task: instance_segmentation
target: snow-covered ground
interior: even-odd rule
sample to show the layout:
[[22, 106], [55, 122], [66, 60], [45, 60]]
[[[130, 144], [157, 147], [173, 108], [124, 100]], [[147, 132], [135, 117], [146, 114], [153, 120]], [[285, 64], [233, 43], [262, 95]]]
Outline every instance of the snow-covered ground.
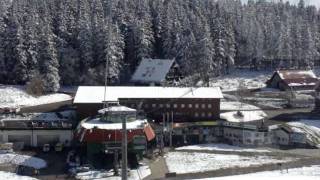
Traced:
[[271, 152], [267, 150], [258, 149], [242, 148], [243, 147], [234, 146], [226, 144], [198, 144], [200, 145], [195, 145], [185, 146], [177, 148], [175, 149], [178, 150], [189, 150], [200, 151], [204, 150], [209, 151], [219, 151], [236, 152]]
[[39, 169], [47, 167], [47, 162], [42, 159], [35, 157], [24, 155], [10, 153], [6, 153], [4, 154], [0, 154], [0, 164], [7, 164], [22, 165], [35, 168], [35, 169]]
[[[113, 172], [112, 170], [110, 171], [93, 171], [78, 173], [76, 177], [76, 179], [85, 180], [101, 179], [108, 180], [121, 180], [121, 177], [119, 176], [113, 176]], [[150, 175], [151, 173], [151, 171], [148, 166], [140, 166], [139, 168], [134, 170], [130, 170], [128, 174], [128, 180], [139, 180], [144, 178]], [[121, 170], [120, 171], [121, 173]]]
[[73, 98], [69, 95], [63, 94], [59, 94], [59, 93], [47, 95], [36, 97], [27, 94], [23, 87], [15, 86], [0, 86], [0, 108], [17, 108], [25, 106], [32, 106], [44, 104], [51, 103], [68, 100], [69, 100]]
[[302, 121], [292, 122], [287, 123], [288, 125], [292, 127], [292, 129], [296, 131], [297, 132], [301, 133], [305, 133], [308, 140], [315, 143], [320, 149], [320, 120], [300, 120]]
[[193, 173], [209, 171], [230, 168], [242, 167], [259, 166], [270, 164], [281, 163], [291, 161], [295, 159], [287, 158], [277, 159], [273, 157], [267, 156], [245, 156], [226, 154], [198, 153], [200, 152], [169, 152], [166, 156], [166, 163], [170, 172], [175, 172], [179, 174], [189, 173]]
[[298, 168], [288, 169], [288, 172], [286, 169], [274, 171], [269, 171], [254, 173], [246, 174], [242, 175], [230, 176], [211, 178], [207, 178], [203, 179], [200, 180], [248, 180], [258, 180], [256, 179], [263, 180], [271, 180], [269, 179], [276, 180], [320, 180], [320, 166], [318, 165], [316, 166], [304, 167]]
[[246, 122], [260, 120], [261, 120], [268, 116], [261, 110], [256, 110], [258, 111], [241, 111], [242, 115], [243, 116], [239, 116], [237, 111], [234, 111], [223, 113], [220, 114], [220, 118], [223, 119], [224, 119], [230, 122]]
[[241, 103], [236, 101], [223, 101], [220, 103], [220, 107], [221, 111], [230, 111], [245, 110], [243, 111], [250, 110], [262, 110], [259, 107], [245, 103]]
[[36, 180], [38, 179], [34, 178], [26, 176], [21, 176], [14, 173], [0, 171], [0, 179], [3, 180]]
[[267, 71], [260, 71], [240, 70], [235, 70], [232, 74], [213, 79], [212, 80], [210, 84], [212, 86], [217, 86], [221, 87], [222, 91], [234, 91], [238, 89], [239, 88], [239, 84], [241, 84], [248, 89], [252, 89], [261, 88], [266, 86], [266, 81], [271, 77], [272, 73], [273, 72]]

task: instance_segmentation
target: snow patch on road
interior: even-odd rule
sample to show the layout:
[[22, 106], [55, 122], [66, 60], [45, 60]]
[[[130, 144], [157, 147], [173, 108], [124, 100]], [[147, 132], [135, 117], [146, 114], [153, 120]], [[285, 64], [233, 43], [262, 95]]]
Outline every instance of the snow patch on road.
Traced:
[[316, 166], [288, 169], [288, 172], [286, 169], [274, 171], [269, 171], [253, 173], [241, 175], [232, 176], [220, 177], [210, 178], [200, 179], [203, 180], [239, 180], [243, 179], [248, 180], [258, 180], [256, 179], [263, 180], [271, 180], [269, 179], [278, 180], [288, 179], [293, 180], [319, 180], [320, 178], [320, 166], [316, 164]]
[[4, 180], [6, 179], [11, 180], [36, 180], [38, 179], [26, 176], [21, 176], [14, 173], [0, 171], [0, 178]]
[[293, 160], [295, 160], [291, 158], [287, 158], [277, 159], [273, 157], [267, 156], [245, 156], [235, 155], [225, 154], [227, 155], [221, 154], [203, 153], [179, 152], [169, 152], [166, 157], [166, 163], [170, 172], [175, 172], [179, 174], [204, 172], [209, 171], [222, 169], [233, 168], [247, 167], [254, 166], [260, 166], [268, 164], [272, 164], [288, 162]]
[[47, 164], [45, 160], [39, 158], [26, 155], [15, 154], [11, 153], [7, 153], [5, 154], [0, 154], [0, 164], [8, 164], [21, 165], [36, 168], [34, 169], [39, 169], [47, 167]]
[[226, 144], [198, 144], [200, 145], [195, 145], [185, 146], [177, 148], [175, 149], [178, 150], [186, 150], [203, 151], [201, 150], [210, 151], [218, 151], [235, 152], [269, 152], [271, 152], [267, 150], [257, 149], [241, 148], [243, 147], [234, 146]]
[[25, 106], [33, 106], [50, 103], [58, 102], [63, 101], [70, 100], [73, 98], [69, 95], [63, 94], [57, 94], [59, 93], [35, 97], [30, 95], [26, 93], [26, 92], [23, 87], [7, 86], [0, 86], [0, 108], [17, 108]]

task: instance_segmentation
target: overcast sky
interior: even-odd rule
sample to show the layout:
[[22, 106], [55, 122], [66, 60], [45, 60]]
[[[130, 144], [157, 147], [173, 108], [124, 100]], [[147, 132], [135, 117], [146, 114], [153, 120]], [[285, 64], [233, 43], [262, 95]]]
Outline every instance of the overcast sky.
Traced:
[[[319, 9], [320, 5], [320, 0], [305, 0], [306, 5], [310, 5], [308, 4], [312, 5], [316, 5]], [[289, 1], [291, 3], [297, 3], [300, 1], [298, 0], [286, 0]], [[242, 0], [243, 2], [247, 2], [247, 0]], [[275, 0], [269, 0], [272, 1], [277, 1]]]

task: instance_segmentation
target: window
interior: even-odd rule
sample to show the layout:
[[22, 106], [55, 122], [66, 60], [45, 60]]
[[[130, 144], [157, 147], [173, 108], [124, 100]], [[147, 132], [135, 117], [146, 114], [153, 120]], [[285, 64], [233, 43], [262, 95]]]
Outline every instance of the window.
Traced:
[[177, 108], [177, 104], [174, 104], [173, 107], [176, 108]]
[[162, 108], [165, 106], [163, 104], [159, 104], [159, 107]]
[[212, 104], [208, 104], [208, 108], [212, 108]]
[[152, 107], [155, 108], [156, 106], [156, 104], [152, 104]]
[[206, 104], [201, 104], [201, 108], [204, 109], [206, 108]]
[[181, 108], [185, 108], [185, 104], [181, 104]]
[[189, 104], [188, 107], [191, 108], [193, 107], [192, 104]]
[[195, 104], [195, 108], [199, 108], [199, 104]]
[[169, 108], [170, 108], [170, 104], [166, 104], [166, 107]]
[[195, 117], [199, 117], [199, 113], [196, 112], [194, 115]]
[[212, 117], [212, 113], [210, 111], [208, 114], [208, 117]]
[[148, 104], [144, 104], [144, 107], [147, 108], [150, 106]]
[[205, 117], [205, 113], [203, 111], [201, 114], [201, 117]]

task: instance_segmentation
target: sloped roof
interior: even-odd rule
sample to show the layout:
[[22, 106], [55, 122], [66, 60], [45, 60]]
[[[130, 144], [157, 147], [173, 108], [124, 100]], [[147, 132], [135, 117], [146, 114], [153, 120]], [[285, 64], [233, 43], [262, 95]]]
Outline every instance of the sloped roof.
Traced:
[[[289, 86], [315, 86], [318, 81], [317, 77], [312, 70], [278, 70], [280, 71], [276, 71], [274, 75], [277, 74], [278, 74], [281, 79]], [[272, 79], [274, 77], [273, 75]]]
[[[117, 101], [122, 98], [126, 99], [127, 98], [136, 98], [140, 99], [161, 98], [214, 98], [219, 99], [223, 98], [223, 97], [220, 87], [200, 87], [202, 88], [186, 87], [182, 88], [178, 87], [157, 87], [147, 86], [143, 87], [139, 86], [110, 86], [106, 88], [106, 96], [105, 101]], [[74, 99], [74, 103], [102, 103], [104, 100], [104, 92], [105, 86], [79, 86], [76, 95]]]
[[132, 77], [131, 80], [133, 82], [152, 82], [159, 83], [165, 80], [165, 78], [170, 69], [174, 62], [174, 59], [142, 59], [142, 60], [139, 65]]

